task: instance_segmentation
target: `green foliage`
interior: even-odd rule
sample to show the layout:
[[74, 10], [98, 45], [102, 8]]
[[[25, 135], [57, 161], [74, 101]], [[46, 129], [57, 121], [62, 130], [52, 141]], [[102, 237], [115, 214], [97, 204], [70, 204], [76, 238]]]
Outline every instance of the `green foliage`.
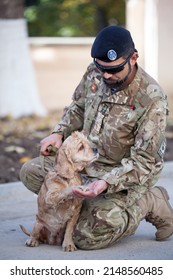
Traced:
[[38, 3], [25, 9], [25, 16], [28, 22], [29, 36], [34, 36], [95, 36], [98, 31], [102, 28], [110, 24], [124, 25], [125, 21], [125, 0], [77, 0], [39, 0]]

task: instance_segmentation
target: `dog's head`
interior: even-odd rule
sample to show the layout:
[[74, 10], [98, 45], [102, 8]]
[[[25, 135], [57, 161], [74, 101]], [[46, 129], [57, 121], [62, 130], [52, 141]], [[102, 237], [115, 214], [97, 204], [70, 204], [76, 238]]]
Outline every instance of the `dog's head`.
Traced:
[[64, 173], [69, 177], [71, 177], [76, 172], [80, 171], [90, 164], [94, 161], [97, 160], [99, 155], [97, 149], [91, 147], [91, 144], [82, 132], [78, 132], [76, 131], [64, 141], [61, 147], [60, 147], [56, 161], [57, 168], [56, 169], [65, 175]]

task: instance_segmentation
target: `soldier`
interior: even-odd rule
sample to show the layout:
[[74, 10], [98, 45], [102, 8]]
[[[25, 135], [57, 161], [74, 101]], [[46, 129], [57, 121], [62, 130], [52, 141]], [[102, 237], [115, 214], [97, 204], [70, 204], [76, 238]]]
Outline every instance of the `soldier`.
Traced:
[[88, 138], [97, 148], [99, 152], [99, 158], [81, 174], [83, 180], [83, 184], [88, 185], [87, 192], [77, 187], [73, 189], [73, 194], [81, 198], [85, 198], [80, 216], [74, 232], [74, 242], [80, 249], [98, 249], [110, 246], [124, 237], [134, 233], [143, 218], [156, 227], [156, 240], [161, 241], [166, 239], [173, 234], [173, 210], [168, 202], [169, 198], [166, 190], [162, 187], [154, 187], [163, 167], [163, 158], [166, 146], [165, 133], [166, 121], [168, 109], [166, 96], [156, 81], [151, 77], [137, 64], [138, 54], [129, 31], [119, 26], [109, 26], [100, 31], [96, 37], [91, 50], [93, 61], [89, 66], [81, 81], [74, 92], [71, 105], [65, 109], [62, 118], [55, 127], [51, 135], [41, 141], [41, 156], [28, 162], [21, 168], [20, 177], [27, 188], [33, 192], [38, 193], [47, 171], [53, 166], [54, 156], [50, 155], [48, 149], [49, 144], [59, 148], [64, 140], [74, 131], [83, 131]]

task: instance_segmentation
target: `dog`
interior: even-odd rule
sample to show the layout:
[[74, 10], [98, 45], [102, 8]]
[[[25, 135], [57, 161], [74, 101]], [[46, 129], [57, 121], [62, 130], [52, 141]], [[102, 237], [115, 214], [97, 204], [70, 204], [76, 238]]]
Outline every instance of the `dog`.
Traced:
[[83, 199], [75, 197], [72, 192], [72, 187], [77, 186], [81, 186], [82, 182], [79, 173], [81, 171], [88, 165], [97, 160], [98, 156], [97, 149], [91, 147], [90, 143], [82, 132], [75, 131], [63, 143], [57, 153], [55, 161], [54, 168], [48, 172], [42, 185], [37, 199], [38, 207], [38, 212], [36, 216], [36, 220], [31, 235], [21, 224], [20, 227], [24, 233], [31, 237], [27, 240], [25, 244], [30, 247], [39, 246], [40, 243], [45, 243], [53, 245], [62, 245], [63, 250], [68, 252], [77, 250], [73, 240], [73, 231], [78, 219], [82, 205]]

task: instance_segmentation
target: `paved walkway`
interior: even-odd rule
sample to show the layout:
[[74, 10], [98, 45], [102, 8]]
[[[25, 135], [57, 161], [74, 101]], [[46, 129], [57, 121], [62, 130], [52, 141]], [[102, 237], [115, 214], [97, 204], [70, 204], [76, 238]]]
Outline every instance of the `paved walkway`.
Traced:
[[[117, 244], [109, 248], [100, 250], [88, 251], [79, 250], [71, 253], [63, 252], [61, 247], [45, 245], [41, 245], [35, 248], [29, 248], [24, 245], [27, 236], [19, 229], [19, 224], [24, 225], [30, 232], [35, 221], [36, 205], [36, 196], [30, 192], [23, 186], [21, 182], [15, 182], [17, 183], [1, 184], [0, 188], [0, 260], [47, 260], [45, 259], [53, 260], [134, 260], [173, 260], [173, 236], [166, 241], [162, 242], [157, 242], [154, 237], [155, 233], [155, 228], [150, 224], [142, 221], [138, 229], [134, 235], [126, 238]], [[173, 205], [173, 162], [166, 162], [158, 185], [165, 186], [169, 192], [171, 204]]]

